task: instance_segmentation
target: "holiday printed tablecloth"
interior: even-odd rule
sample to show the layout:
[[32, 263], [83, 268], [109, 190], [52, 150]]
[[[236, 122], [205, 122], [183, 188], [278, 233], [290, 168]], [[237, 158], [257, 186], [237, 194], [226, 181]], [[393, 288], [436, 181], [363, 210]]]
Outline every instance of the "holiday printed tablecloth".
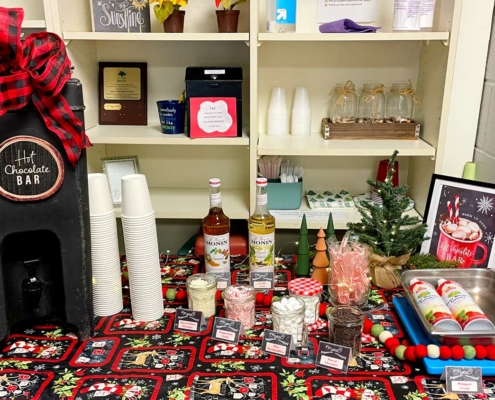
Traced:
[[[211, 338], [212, 319], [208, 320], [201, 333], [195, 334], [174, 331], [173, 326], [176, 307], [187, 307], [187, 301], [165, 301], [166, 309], [164, 316], [158, 321], [147, 323], [136, 322], [132, 319], [126, 291], [126, 307], [120, 314], [96, 319], [95, 337], [81, 344], [75, 335], [66, 328], [49, 324], [19, 327], [0, 345], [0, 400], [62, 399], [85, 400], [218, 400], [279, 399], [298, 400], [321, 399], [341, 400], [432, 399], [495, 399], [495, 380], [485, 379], [485, 393], [475, 396], [448, 396], [439, 377], [427, 377], [423, 370], [392, 357], [377, 340], [367, 334], [362, 337], [362, 354], [350, 365], [348, 375], [337, 374], [315, 366], [315, 354], [320, 340], [327, 340], [329, 330], [325, 324], [310, 333], [309, 354], [294, 349], [286, 360], [261, 352], [261, 342], [264, 329], [273, 327], [268, 306], [257, 306], [255, 327], [246, 332], [237, 345], [220, 342]], [[402, 339], [408, 340], [392, 308], [391, 296], [401, 295], [401, 291], [373, 290], [368, 308], [372, 320]], [[186, 277], [203, 269], [202, 260], [194, 257], [180, 258], [170, 257], [162, 261], [162, 275], [164, 288], [184, 289]], [[287, 294], [287, 283], [292, 278], [293, 262], [292, 256], [278, 261], [276, 277], [277, 283], [275, 291], [277, 295]], [[239, 281], [245, 280], [246, 260], [242, 257], [232, 257], [233, 279]], [[223, 301], [218, 297], [218, 315], [223, 315]], [[125, 283], [125, 258], [123, 265]]]

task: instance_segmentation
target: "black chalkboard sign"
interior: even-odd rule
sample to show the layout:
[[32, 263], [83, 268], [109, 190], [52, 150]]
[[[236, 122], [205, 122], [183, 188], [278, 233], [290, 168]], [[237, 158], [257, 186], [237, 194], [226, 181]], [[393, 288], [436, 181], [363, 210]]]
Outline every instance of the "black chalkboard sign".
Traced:
[[63, 182], [64, 176], [63, 160], [59, 152], [50, 144], [44, 140], [29, 136], [16, 136], [0, 144], [0, 195], [14, 201], [31, 201], [42, 200], [53, 195], [59, 189]]
[[293, 343], [293, 339], [292, 335], [278, 332], [271, 330], [265, 329], [261, 347], [263, 352], [277, 356], [285, 358], [289, 357], [291, 350], [294, 349], [295, 344]]
[[93, 21], [93, 31], [98, 32], [151, 32], [149, 0], [91, 0]]
[[481, 367], [448, 366], [447, 366], [446, 365], [444, 372], [446, 382], [446, 391], [449, 393], [465, 394], [474, 393], [483, 393], [482, 371]]
[[256, 290], [263, 289], [273, 289], [274, 279], [274, 272], [258, 271], [250, 271], [250, 283]]
[[338, 345], [325, 342], [320, 342], [315, 364], [319, 367], [335, 370], [342, 372], [346, 374], [348, 369], [348, 365], [351, 359], [352, 353], [352, 349], [348, 347]]

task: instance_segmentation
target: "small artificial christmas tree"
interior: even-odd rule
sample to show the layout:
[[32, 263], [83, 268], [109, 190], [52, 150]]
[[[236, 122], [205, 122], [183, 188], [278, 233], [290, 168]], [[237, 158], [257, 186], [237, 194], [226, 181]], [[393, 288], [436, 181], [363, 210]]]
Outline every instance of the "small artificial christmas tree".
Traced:
[[308, 237], [308, 232], [305, 213], [302, 220], [300, 232], [297, 257], [296, 266], [295, 272], [297, 277], [305, 277], [309, 276], [310, 268], [309, 246]]
[[[374, 284], [381, 287], [390, 288], [398, 285], [398, 280], [394, 273], [395, 269], [401, 268], [406, 262], [410, 254], [416, 250], [424, 241], [427, 227], [420, 218], [403, 215], [409, 204], [409, 199], [405, 196], [409, 186], [401, 185], [394, 187], [392, 182], [395, 160], [398, 154], [397, 149], [393, 154], [388, 165], [387, 176], [384, 182], [368, 179], [367, 183], [375, 189], [377, 194], [383, 200], [383, 206], [370, 202], [363, 202], [360, 211], [362, 218], [360, 223], [348, 223], [349, 231], [359, 237], [359, 241], [370, 246], [374, 253], [371, 260], [372, 273]], [[384, 267], [379, 272], [376, 267]]]
[[311, 277], [324, 285], [328, 283], [328, 277], [327, 268], [329, 265], [329, 261], [327, 255], [327, 246], [325, 242], [325, 233], [321, 227], [317, 235], [318, 239], [316, 245], [316, 255], [313, 261], [314, 270]]

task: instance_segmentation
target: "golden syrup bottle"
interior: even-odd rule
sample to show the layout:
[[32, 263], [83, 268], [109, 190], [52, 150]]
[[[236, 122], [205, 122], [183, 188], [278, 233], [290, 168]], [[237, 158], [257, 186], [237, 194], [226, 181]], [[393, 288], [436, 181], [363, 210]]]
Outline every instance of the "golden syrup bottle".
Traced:
[[[223, 273], [229, 273], [230, 278], [230, 219], [223, 213], [220, 188], [221, 184], [220, 179], [213, 178], [209, 180], [210, 192], [210, 209], [208, 214], [203, 220], [202, 224], [205, 241], [205, 262], [206, 272], [215, 274], [220, 273], [220, 276], [216, 276], [219, 281], [218, 289], [221, 287], [220, 281], [227, 282], [220, 278]], [[223, 289], [228, 285], [224, 285]]]
[[255, 181], [257, 185], [256, 206], [254, 213], [250, 216], [248, 225], [249, 233], [249, 261], [250, 271], [259, 271], [274, 272], [275, 254], [274, 256], [275, 242], [275, 218], [269, 212], [267, 194], [267, 178], [259, 178]]

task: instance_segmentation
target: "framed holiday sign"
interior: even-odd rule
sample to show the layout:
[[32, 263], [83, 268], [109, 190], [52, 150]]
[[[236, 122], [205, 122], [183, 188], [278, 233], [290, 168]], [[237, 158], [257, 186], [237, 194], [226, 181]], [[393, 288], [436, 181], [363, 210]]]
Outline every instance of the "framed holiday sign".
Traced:
[[495, 185], [434, 174], [432, 178], [424, 219], [428, 226], [426, 235], [430, 238], [423, 243], [421, 251], [435, 255], [440, 260], [457, 260], [460, 268], [480, 268], [484, 267], [495, 268], [495, 262], [492, 250], [495, 232]]
[[134, 32], [138, 33], [147, 32], [151, 32], [150, 11], [150, 7], [149, 0], [90, 0], [92, 15], [93, 32], [122, 32], [129, 33]]
[[236, 98], [215, 98], [198, 97], [189, 99], [190, 115], [189, 137], [193, 138], [230, 137], [237, 137], [237, 108]]

